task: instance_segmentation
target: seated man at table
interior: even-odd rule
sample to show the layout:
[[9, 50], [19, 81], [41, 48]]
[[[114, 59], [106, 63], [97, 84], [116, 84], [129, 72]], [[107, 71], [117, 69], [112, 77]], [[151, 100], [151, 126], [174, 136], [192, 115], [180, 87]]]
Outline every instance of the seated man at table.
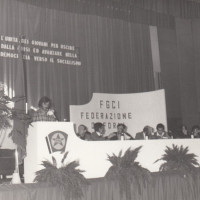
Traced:
[[192, 127], [192, 131], [191, 136], [192, 134], [194, 138], [200, 138], [200, 126], [199, 125], [195, 125]]
[[168, 134], [165, 130], [165, 128], [163, 124], [159, 123], [156, 127], [156, 131], [157, 130], [150, 139], [169, 139], [170, 138]]
[[146, 126], [142, 129], [144, 130], [141, 132], [136, 133], [135, 139], [138, 140], [143, 140], [149, 138], [153, 137], [152, 136], [153, 131], [154, 131], [152, 127], [148, 126]]
[[93, 129], [94, 127], [94, 131], [91, 135], [91, 140], [94, 141], [102, 141], [106, 139], [102, 136], [105, 134], [105, 128], [104, 124], [103, 124], [99, 122], [97, 122], [96, 124], [95, 122]]
[[133, 136], [132, 136], [128, 133], [127, 132], [127, 128], [125, 124], [120, 123], [120, 124], [117, 125], [117, 132], [114, 132], [110, 134], [107, 138], [107, 139], [112, 140], [130, 140], [134, 139]]
[[87, 141], [91, 140], [91, 133], [89, 132], [88, 131], [86, 126], [84, 125], [79, 125], [78, 127], [78, 131], [77, 135], [79, 138], [85, 140], [89, 140]]

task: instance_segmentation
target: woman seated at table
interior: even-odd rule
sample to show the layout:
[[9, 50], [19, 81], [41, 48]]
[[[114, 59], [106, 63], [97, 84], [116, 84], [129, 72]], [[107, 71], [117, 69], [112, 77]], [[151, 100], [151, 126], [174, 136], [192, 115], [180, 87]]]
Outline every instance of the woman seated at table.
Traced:
[[57, 121], [57, 117], [56, 116], [55, 111], [52, 107], [52, 103], [50, 99], [47, 97], [46, 96], [42, 97], [39, 101], [38, 106], [39, 108], [35, 110], [32, 110], [30, 113], [33, 122], [36, 121]]

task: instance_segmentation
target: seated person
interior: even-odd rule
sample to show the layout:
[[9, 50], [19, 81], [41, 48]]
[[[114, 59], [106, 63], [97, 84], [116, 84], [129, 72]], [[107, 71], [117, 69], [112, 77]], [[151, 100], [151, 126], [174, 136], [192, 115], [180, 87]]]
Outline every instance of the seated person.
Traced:
[[179, 132], [178, 137], [181, 138], [190, 138], [191, 137], [189, 133], [186, 125], [182, 125]]
[[192, 134], [194, 138], [200, 138], [200, 126], [196, 125], [195, 124], [192, 128], [192, 131], [191, 136]]
[[51, 100], [47, 97], [46, 96], [42, 97], [39, 101], [38, 106], [39, 108], [34, 111], [33, 109], [30, 113], [31, 113], [32, 120], [33, 122], [36, 121], [57, 121], [57, 120], [54, 109], [52, 109], [52, 105]]
[[169, 139], [170, 138], [168, 134], [165, 130], [165, 129], [164, 125], [160, 123], [160, 124], [157, 125], [156, 130], [157, 130], [150, 139]]
[[110, 134], [107, 138], [107, 139], [112, 140], [129, 140], [134, 139], [128, 132], [127, 134], [127, 130], [126, 132], [127, 128], [126, 125], [121, 123], [122, 124], [118, 124], [117, 127], [117, 132], [114, 132]]
[[152, 137], [152, 134], [154, 130], [153, 128], [149, 126], [146, 126], [144, 127], [142, 132], [136, 133], [135, 139], [138, 140], [143, 140], [147, 138], [145, 137], [150, 138]]
[[97, 122], [96, 124], [95, 122], [93, 129], [94, 127], [94, 131], [91, 135], [91, 140], [94, 141], [102, 141], [106, 139], [102, 136], [105, 134], [105, 128], [104, 124], [103, 124], [99, 122]]
[[84, 125], [79, 125], [78, 127], [78, 131], [77, 135], [79, 138], [85, 140], [89, 140], [87, 141], [91, 140], [91, 133], [89, 132], [88, 131], [86, 126]]

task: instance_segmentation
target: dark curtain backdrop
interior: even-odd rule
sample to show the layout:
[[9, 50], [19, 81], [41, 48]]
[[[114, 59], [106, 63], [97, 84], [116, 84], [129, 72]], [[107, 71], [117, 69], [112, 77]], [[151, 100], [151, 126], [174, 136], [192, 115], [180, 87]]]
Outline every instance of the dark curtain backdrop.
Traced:
[[[23, 36], [29, 39], [75, 45], [80, 48], [80, 55], [82, 63], [82, 67], [58, 65], [54, 64], [28, 61], [25, 64], [27, 71], [28, 101], [29, 105], [37, 106], [37, 103], [40, 97], [46, 95], [52, 98], [61, 120], [67, 117], [69, 120], [68, 109], [70, 104], [83, 104], [89, 102], [93, 92], [116, 93], [122, 93], [141, 92], [154, 90], [154, 84], [149, 26], [147, 25], [132, 23], [118, 19], [89, 15], [75, 14], [32, 5], [14, 0], [0, 0], [0, 34], [18, 37]], [[0, 77], [1, 81], [5, 81], [9, 87], [14, 89], [17, 94], [23, 94], [22, 62], [18, 59], [14, 59], [0, 58], [0, 65], [1, 73]]]
[[196, 19], [191, 22], [192, 26], [191, 25], [193, 35], [194, 51], [194, 64], [195, 68], [194, 70], [195, 74], [196, 88], [197, 95], [198, 107], [198, 112], [200, 112], [200, 77], [199, 79], [200, 73], [200, 55], [199, 57], [200, 53], [200, 19]]
[[199, 73], [196, 74], [196, 61], [198, 61], [195, 57], [196, 51], [195, 46], [198, 46], [198, 40], [194, 40], [194, 36], [192, 36], [198, 34], [192, 30], [192, 21], [190, 20], [180, 19], [176, 19], [176, 25], [177, 29], [176, 30], [178, 55], [179, 63], [179, 78], [180, 84], [181, 98], [181, 102], [183, 121], [184, 123], [195, 124], [199, 124], [199, 120], [200, 120], [199, 116], [198, 105], [197, 88], [200, 88], [199, 87], [196, 83], [196, 75], [198, 75], [199, 77]]
[[[38, 101], [41, 96], [46, 95], [53, 99], [57, 111], [61, 120], [64, 118], [69, 118], [68, 108], [70, 104], [85, 104], [90, 100], [93, 92], [123, 93], [151, 91], [155, 89], [154, 81], [160, 88], [165, 88], [166, 94], [167, 112], [169, 125], [173, 128], [178, 124], [185, 123], [189, 126], [199, 122], [200, 118], [200, 103], [199, 99], [200, 93], [199, 82], [200, 70], [199, 72], [200, 34], [200, 3], [183, 0], [136, 0], [132, 1], [110, 0], [97, 0], [93, 1], [89, 0], [46, 0], [42, 1], [38, 0], [0, 0], [0, 34], [15, 36], [23, 35], [29, 39], [32, 39], [71, 44], [80, 47], [80, 54], [82, 63], [82, 67], [69, 67], [60, 65], [56, 65], [31, 62], [26, 63], [28, 79], [28, 99], [30, 105], [36, 106]], [[23, 94], [23, 72], [21, 68], [20, 60], [13, 60], [0, 58], [0, 65], [1, 69], [0, 78], [8, 84], [10, 88], [13, 88], [17, 94]], [[149, 26], [156, 26], [157, 30], [161, 71], [153, 81], [153, 75], [157, 73], [153, 68]]]
[[179, 78], [179, 63], [178, 56], [177, 43], [176, 30], [169, 29], [163, 28], [158, 28], [158, 38], [159, 42], [160, 58], [161, 66], [162, 78], [162, 82], [166, 92], [166, 100], [167, 112], [169, 128], [173, 129], [182, 124], [181, 101], [180, 83]]
[[200, 28], [200, 23], [199, 19], [191, 19], [175, 18], [176, 25], [174, 30], [160, 27], [158, 29], [158, 35], [160, 52], [161, 66], [163, 86], [166, 91], [166, 98], [167, 106], [168, 122], [171, 126], [170, 129], [176, 128], [182, 124], [187, 124], [190, 131], [192, 126], [199, 123], [200, 119], [200, 111], [199, 113], [200, 105], [199, 100], [200, 88], [199, 83], [200, 69], [199, 65], [200, 45]]
[[160, 49], [160, 55], [161, 59], [163, 76], [164, 86], [166, 90], [166, 94], [168, 110], [168, 117], [171, 118], [171, 122], [173, 127], [177, 127], [177, 125], [186, 124], [189, 126], [189, 130], [194, 124], [199, 124], [200, 116], [200, 104], [199, 97], [200, 91], [199, 80], [200, 72], [199, 68], [200, 42], [200, 28], [200, 20], [198, 19], [193, 20], [189, 19], [176, 18], [176, 26], [175, 30], [172, 30], [160, 28], [158, 30]]

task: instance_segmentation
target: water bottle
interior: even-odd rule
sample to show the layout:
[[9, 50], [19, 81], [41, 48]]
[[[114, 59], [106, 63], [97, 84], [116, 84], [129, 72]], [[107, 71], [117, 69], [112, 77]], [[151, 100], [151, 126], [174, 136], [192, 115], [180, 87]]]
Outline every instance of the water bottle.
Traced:
[[121, 139], [120, 137], [121, 140], [125, 140], [125, 136], [123, 132], [121, 135]]

